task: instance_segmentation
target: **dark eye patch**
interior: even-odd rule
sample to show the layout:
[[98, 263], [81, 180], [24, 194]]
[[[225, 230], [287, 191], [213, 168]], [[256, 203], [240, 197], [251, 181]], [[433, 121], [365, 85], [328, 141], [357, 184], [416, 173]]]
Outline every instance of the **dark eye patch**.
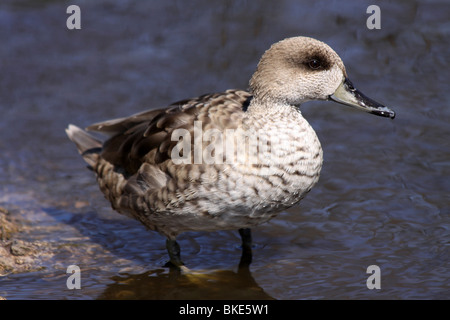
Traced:
[[314, 53], [310, 55], [303, 60], [303, 65], [305, 65], [308, 69], [313, 70], [327, 70], [331, 67], [331, 63], [328, 58], [319, 52], [318, 53]]

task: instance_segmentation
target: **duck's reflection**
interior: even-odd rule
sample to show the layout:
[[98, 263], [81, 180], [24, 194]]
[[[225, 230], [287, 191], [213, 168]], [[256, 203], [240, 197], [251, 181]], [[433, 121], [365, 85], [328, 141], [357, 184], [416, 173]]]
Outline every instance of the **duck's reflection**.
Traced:
[[161, 299], [165, 300], [184, 299], [188, 300], [197, 299], [206, 299], [210, 300], [227, 299], [234, 300], [238, 299], [255, 300], [261, 300], [274, 299], [263, 290], [256, 282], [252, 276], [249, 267], [249, 263], [252, 257], [243, 253], [237, 272], [230, 270], [192, 270], [189, 272], [182, 272], [177, 269], [156, 269], [138, 275], [124, 274], [112, 277], [114, 283], [109, 285], [103, 293], [97, 299]]

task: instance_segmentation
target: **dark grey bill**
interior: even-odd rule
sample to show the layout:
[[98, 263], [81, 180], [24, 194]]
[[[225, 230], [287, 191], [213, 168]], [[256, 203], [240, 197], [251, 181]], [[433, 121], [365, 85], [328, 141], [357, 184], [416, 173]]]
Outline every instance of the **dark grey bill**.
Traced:
[[395, 117], [395, 112], [387, 107], [367, 97], [354, 87], [348, 78], [345, 78], [341, 85], [336, 89], [335, 93], [329, 96], [329, 100], [330, 100], [352, 107], [357, 108], [370, 113], [380, 116], [387, 117], [394, 119]]

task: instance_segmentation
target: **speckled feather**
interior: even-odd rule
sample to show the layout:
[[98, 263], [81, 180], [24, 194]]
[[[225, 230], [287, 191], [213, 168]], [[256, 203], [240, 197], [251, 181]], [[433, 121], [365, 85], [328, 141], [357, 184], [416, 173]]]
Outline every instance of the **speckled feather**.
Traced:
[[[346, 77], [345, 67], [337, 54], [324, 43], [311, 38], [298, 37], [283, 40], [275, 44], [263, 55], [250, 82], [250, 91], [232, 90], [203, 96], [178, 102], [164, 109], [148, 111], [125, 118], [111, 120], [92, 125], [86, 129], [108, 134], [110, 138], [103, 143], [94, 139], [91, 135], [73, 125], [68, 126], [67, 133], [87, 162], [94, 169], [101, 190], [117, 211], [131, 216], [170, 239], [185, 231], [208, 231], [246, 228], [260, 224], [272, 218], [281, 211], [299, 202], [318, 180], [322, 164], [322, 150], [315, 132], [303, 117], [299, 108], [301, 103], [312, 99], [325, 100], [341, 86]], [[247, 147], [254, 147], [257, 152], [245, 154], [244, 161], [227, 161], [229, 144], [224, 150], [217, 140], [200, 142], [203, 148], [213, 147], [215, 154], [223, 158], [223, 162], [196, 164], [193, 152], [190, 164], [176, 164], [171, 155], [178, 142], [171, 138], [176, 129], [184, 129], [190, 133], [192, 150], [197, 142], [195, 138], [195, 122], [200, 123], [202, 131], [215, 130], [232, 139], [234, 150], [242, 149], [241, 141], [248, 141]], [[264, 149], [248, 136], [255, 136], [266, 144]], [[320, 68], [310, 68], [310, 60], [320, 61]]]
[[[174, 104], [166, 109], [151, 111], [125, 118], [92, 125], [88, 129], [114, 135], [105, 142], [101, 152], [85, 152], [84, 157], [96, 173], [100, 188], [115, 209], [140, 221], [149, 228], [173, 239], [180, 233], [186, 231], [209, 231], [250, 227], [264, 222], [275, 216], [279, 211], [295, 204], [308, 192], [318, 179], [322, 161], [322, 153], [319, 142], [314, 132], [296, 108], [291, 108], [285, 113], [277, 113], [275, 117], [267, 118], [254, 117], [244, 111], [251, 97], [248, 92], [237, 90], [228, 90], [223, 93], [208, 95]], [[217, 129], [222, 132], [226, 129], [235, 129], [235, 134], [252, 131], [267, 136], [258, 138], [271, 140], [268, 159], [262, 162], [260, 157], [251, 164], [245, 163], [201, 164], [174, 164], [169, 155], [178, 141], [171, 141], [171, 133], [178, 128], [184, 128], [190, 131], [194, 145], [193, 121], [202, 121], [202, 130]]]

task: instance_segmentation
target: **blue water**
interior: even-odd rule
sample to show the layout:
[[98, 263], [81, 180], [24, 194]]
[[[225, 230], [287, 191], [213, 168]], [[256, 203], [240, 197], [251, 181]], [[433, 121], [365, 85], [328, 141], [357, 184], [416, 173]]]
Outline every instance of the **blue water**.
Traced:
[[[450, 4], [446, 1], [377, 1], [381, 11], [381, 30], [369, 30], [366, 26], [368, 1], [351, 2], [335, 1], [226, 1], [212, 5], [207, 1], [116, 1], [6, 1], [0, 3], [0, 111], [0, 206], [8, 210], [25, 225], [16, 238], [42, 246], [42, 254], [34, 257], [36, 269], [0, 277], [0, 295], [8, 299], [182, 299], [235, 298], [260, 299], [450, 299], [450, 216], [450, 109], [448, 71], [449, 62]], [[112, 210], [96, 186], [95, 179], [63, 132], [69, 122], [84, 127], [94, 122], [127, 115], [205, 93], [234, 88], [245, 89], [261, 55], [273, 42], [295, 35], [311, 36], [326, 42], [338, 52], [354, 85], [368, 96], [389, 106], [398, 113], [395, 121], [377, 117], [329, 102], [312, 102], [302, 106], [302, 112], [317, 132], [324, 150], [324, 166], [319, 183], [297, 207], [288, 210], [266, 224], [253, 229], [253, 262], [248, 270], [238, 270], [240, 240], [237, 232], [187, 233], [180, 236], [183, 259], [197, 274], [189, 276], [174, 275], [163, 266], [167, 259], [164, 238]], [[81, 267], [81, 290], [68, 290], [66, 268], [73, 263]], [[81, 7], [81, 30], [68, 30], [66, 9], [71, 3]], [[381, 290], [369, 290], [366, 285], [369, 265], [379, 265], [381, 272]]]

